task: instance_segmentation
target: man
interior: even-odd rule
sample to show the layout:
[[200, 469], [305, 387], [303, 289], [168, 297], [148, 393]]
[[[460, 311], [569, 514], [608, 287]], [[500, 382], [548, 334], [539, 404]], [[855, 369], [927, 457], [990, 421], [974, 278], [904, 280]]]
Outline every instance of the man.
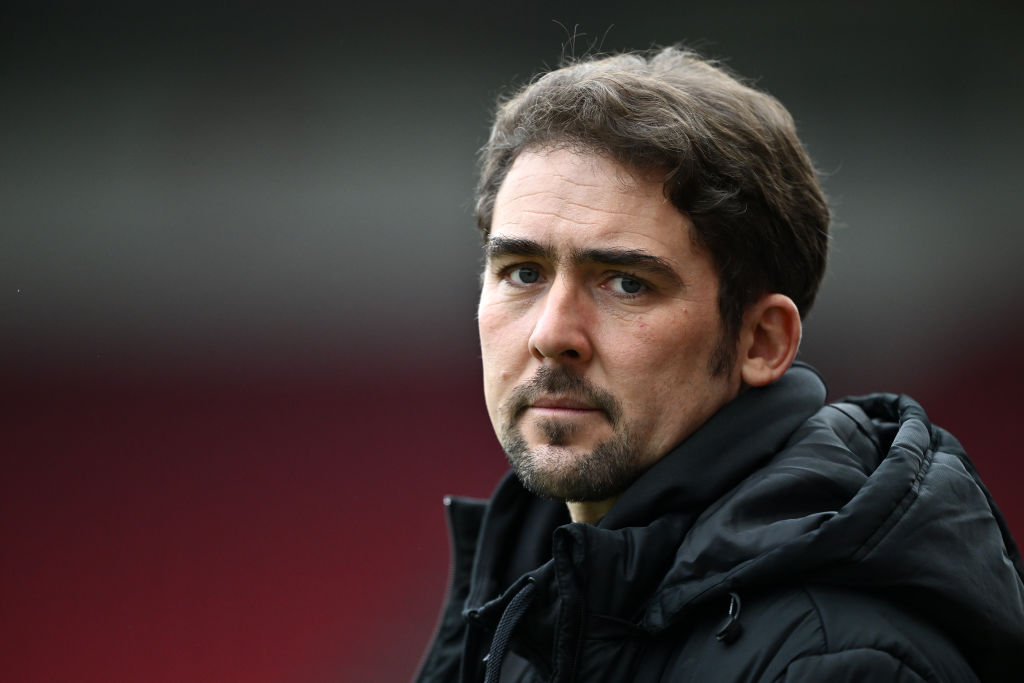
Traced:
[[478, 314], [488, 413], [513, 469], [488, 503], [448, 500], [455, 557], [449, 600], [418, 681], [935, 681], [1016, 680], [1024, 641], [1024, 589], [1020, 556], [1005, 524], [958, 442], [906, 396], [873, 395], [824, 406], [824, 384], [810, 367], [795, 362], [803, 318], [812, 304], [825, 267], [829, 215], [814, 172], [783, 106], [685, 50], [588, 60], [545, 74], [501, 106], [484, 154], [476, 208], [486, 261]]

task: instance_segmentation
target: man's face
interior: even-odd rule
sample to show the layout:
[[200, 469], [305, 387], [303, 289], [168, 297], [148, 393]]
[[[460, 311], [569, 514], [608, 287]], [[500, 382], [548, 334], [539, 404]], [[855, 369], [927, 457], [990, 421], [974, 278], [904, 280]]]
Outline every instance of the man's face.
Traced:
[[718, 281], [711, 259], [691, 241], [692, 223], [665, 198], [660, 181], [644, 179], [599, 156], [558, 150], [523, 153], [516, 159], [496, 197], [478, 313], [487, 406], [491, 420], [513, 467], [527, 488], [540, 495], [572, 501], [601, 501], [620, 494], [647, 468], [693, 432], [738, 392], [740, 381], [736, 369], [714, 375], [711, 368], [723, 334], [717, 305]]

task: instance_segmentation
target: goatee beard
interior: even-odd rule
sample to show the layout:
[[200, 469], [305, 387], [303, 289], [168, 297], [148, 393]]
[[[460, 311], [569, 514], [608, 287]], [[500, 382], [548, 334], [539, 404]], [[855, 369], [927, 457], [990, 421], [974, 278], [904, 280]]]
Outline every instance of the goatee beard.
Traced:
[[[638, 452], [639, 438], [627, 425], [622, 424], [621, 407], [612, 395], [563, 367], [541, 367], [532, 380], [515, 388], [504, 407], [505, 422], [499, 437], [509, 463], [524, 487], [537, 496], [573, 502], [600, 501], [619, 495], [635, 481], [643, 471], [638, 463], [650, 461]], [[552, 394], [584, 402], [603, 412], [613, 430], [612, 437], [600, 442], [589, 452], [570, 449], [567, 445], [580, 428], [575, 422], [556, 419], [539, 420], [535, 425], [544, 437], [544, 443], [534, 448], [529, 447], [519, 425], [519, 420], [528, 407], [540, 396]]]

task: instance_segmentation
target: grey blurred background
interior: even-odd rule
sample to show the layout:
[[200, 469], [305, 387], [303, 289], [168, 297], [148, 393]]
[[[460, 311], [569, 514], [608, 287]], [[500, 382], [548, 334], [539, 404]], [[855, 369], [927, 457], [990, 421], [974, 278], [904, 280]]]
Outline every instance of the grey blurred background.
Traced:
[[471, 352], [478, 243], [469, 213], [475, 152], [484, 139], [495, 96], [566, 56], [683, 41], [726, 63], [787, 103], [819, 168], [835, 209], [834, 247], [829, 275], [805, 336], [804, 356], [851, 385], [929, 373], [1020, 324], [1022, 151], [1022, 13], [1017, 4], [937, 2], [838, 3], [593, 3], [496, 4], [486, 10], [467, 2], [279, 7], [264, 2], [181, 7], [8, 9], [2, 46], [0, 295], [5, 363], [96, 357], [266, 360], [387, 353], [403, 359]]
[[[684, 42], [754, 81], [787, 104], [822, 175], [835, 212], [831, 268], [806, 328], [801, 356], [824, 372], [834, 396], [882, 389], [915, 393], [961, 433], [1018, 531], [1024, 518], [1014, 426], [1020, 413], [1022, 253], [1024, 12], [1018, 3], [1002, 2], [747, 2], [347, 3], [224, 2], [157, 5], [6, 3], [0, 11], [0, 334], [4, 448], [5, 589], [4, 660], [18, 680], [165, 680], [256, 680], [404, 680], [411, 675], [441, 599], [446, 561], [439, 495], [450, 492], [486, 495], [503, 468], [480, 401], [474, 314], [480, 246], [470, 213], [475, 160], [498, 95], [568, 56]], [[369, 622], [366, 595], [387, 596]]]

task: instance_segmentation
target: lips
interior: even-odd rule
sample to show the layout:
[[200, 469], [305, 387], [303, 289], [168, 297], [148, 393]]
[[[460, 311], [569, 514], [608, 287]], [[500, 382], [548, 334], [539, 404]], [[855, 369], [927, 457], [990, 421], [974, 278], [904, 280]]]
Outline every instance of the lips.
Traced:
[[561, 398], [557, 397], [543, 397], [532, 401], [529, 407], [539, 409], [562, 411], [597, 411], [600, 409], [592, 404], [582, 400], [565, 397]]
[[621, 419], [621, 407], [612, 394], [569, 368], [562, 366], [540, 366], [533, 378], [516, 385], [501, 407], [507, 418], [509, 425], [515, 425], [527, 411], [533, 412], [535, 418], [542, 417], [571, 420], [578, 419], [582, 420], [595, 415], [602, 417], [615, 427]]

